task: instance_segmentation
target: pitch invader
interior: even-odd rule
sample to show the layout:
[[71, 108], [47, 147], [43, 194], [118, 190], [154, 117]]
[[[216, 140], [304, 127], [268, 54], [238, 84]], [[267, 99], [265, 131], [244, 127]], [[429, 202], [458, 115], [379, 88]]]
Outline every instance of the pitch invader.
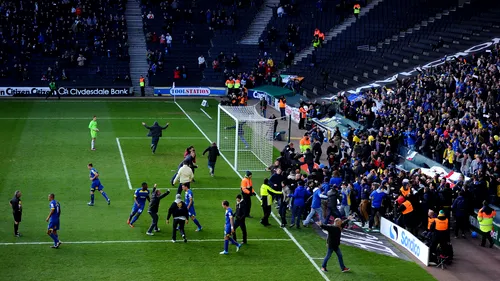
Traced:
[[147, 183], [143, 181], [142, 186], [142, 187], [137, 189], [134, 194], [134, 204], [132, 208], [132, 210], [128, 219], [127, 222], [128, 225], [133, 228], [133, 224], [135, 223], [142, 213], [145, 207], [146, 201], [150, 201], [150, 195], [149, 197], [150, 192], [149, 192]]
[[97, 134], [98, 131], [99, 133], [99, 129], [97, 127], [97, 117], [95, 116], [93, 116], [93, 118], [90, 122], [88, 128], [90, 129], [91, 139], [91, 150], [96, 150], [95, 147], [95, 142]]
[[90, 189], [90, 201], [87, 206], [94, 206], [94, 193], [96, 189], [100, 192], [110, 206], [110, 200], [106, 193], [103, 191], [104, 187], [101, 183], [99, 178], [99, 174], [95, 168], [94, 168], [92, 163], [88, 163], [88, 168], [90, 171], [90, 180], [92, 181]]

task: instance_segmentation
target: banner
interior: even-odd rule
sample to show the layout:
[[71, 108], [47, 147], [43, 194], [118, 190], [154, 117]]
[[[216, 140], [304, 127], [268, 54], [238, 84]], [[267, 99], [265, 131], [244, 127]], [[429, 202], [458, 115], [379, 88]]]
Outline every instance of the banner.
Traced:
[[249, 90], [248, 93], [248, 99], [256, 99], [260, 100], [263, 96], [267, 102], [270, 106], [274, 105], [274, 97], [270, 96], [267, 92], [255, 90]]
[[169, 87], [154, 87], [154, 96], [174, 96], [178, 97], [201, 96], [225, 96], [227, 93], [227, 89], [222, 87], [215, 88], [209, 87], [178, 87], [180, 88], [174, 87], [175, 88]]
[[382, 217], [381, 220], [380, 232], [385, 236], [389, 238], [407, 250], [424, 264], [428, 267], [429, 259], [429, 248], [421, 241], [412, 234], [403, 228], [392, 222]]
[[32, 96], [45, 95], [50, 91], [49, 87], [0, 87], [0, 96]]
[[286, 84], [287, 82], [288, 84], [289, 80], [298, 80], [299, 82], [303, 80], [304, 78], [305, 77], [301, 77], [296, 75], [289, 75], [285, 74], [283, 75], [284, 74], [280, 75], [281, 79], [282, 79], [282, 83]]
[[[59, 95], [64, 96], [127, 96], [132, 94], [130, 88], [109, 88], [101, 87], [97, 88], [75, 87], [60, 87], [56, 90]], [[50, 91], [49, 87], [0, 87], [0, 96], [43, 96], [47, 95]]]
[[57, 92], [62, 96], [127, 96], [132, 94], [129, 88], [91, 88], [69, 87], [58, 87]]

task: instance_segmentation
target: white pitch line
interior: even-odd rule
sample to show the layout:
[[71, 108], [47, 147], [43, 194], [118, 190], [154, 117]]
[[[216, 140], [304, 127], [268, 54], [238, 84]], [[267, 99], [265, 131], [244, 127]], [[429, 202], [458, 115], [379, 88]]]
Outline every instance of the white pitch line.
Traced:
[[[176, 140], [205, 140], [204, 138], [200, 137], [173, 137], [168, 136], [164, 137], [160, 137], [163, 139]], [[137, 137], [132, 136], [128, 137], [118, 137], [121, 139], [151, 139], [151, 137]]]
[[200, 109], [209, 119], [213, 119], [212, 118], [206, 111], [201, 108]]
[[[137, 243], [174, 243], [170, 240], [121, 240], [111, 241], [113, 240], [108, 241], [104, 240], [105, 241], [70, 241], [62, 242], [63, 245], [68, 244], [116, 244]], [[50, 245], [54, 242], [4, 242], [0, 244], [0, 246], [5, 246], [26, 245]], [[248, 241], [265, 242], [291, 241], [291, 239], [268, 239], [264, 238], [262, 239], [248, 239]], [[224, 239], [199, 239], [197, 240], [188, 240], [188, 242], [222, 242]]]
[[[89, 117], [0, 117], [0, 120], [91, 120], [91, 118]], [[187, 118], [181, 117], [171, 117], [173, 118], [167, 117], [100, 117], [97, 119], [102, 120], [155, 120], [159, 119], [178, 120], [187, 120]]]
[[[290, 232], [288, 229], [284, 228], [283, 229], [285, 232], [301, 251], [315, 268], [318, 272], [326, 281], [330, 281], [328, 277], [326, 275], [312, 258], [302, 246], [295, 238]], [[198, 125], [187, 113], [176, 101], [175, 103], [179, 108], [193, 124], [202, 134], [211, 144], [213, 142], [208, 137]], [[235, 172], [240, 178], [242, 178], [241, 174], [228, 163], [230, 163], [226, 157], [222, 154], [221, 155], [223, 158]], [[271, 214], [278, 224], [281, 224], [280, 220], [277, 217], [274, 212], [271, 212]], [[257, 197], [260, 201], [261, 199], [259, 195], [258, 194]]]
[[132, 186], [128, 172], [126, 165], [125, 158], [124, 160], [124, 155], [122, 150], [119, 138], [116, 138], [116, 140], [118, 147], [121, 158], [122, 163], [126, 178], [129, 189], [131, 190], [133, 189]]

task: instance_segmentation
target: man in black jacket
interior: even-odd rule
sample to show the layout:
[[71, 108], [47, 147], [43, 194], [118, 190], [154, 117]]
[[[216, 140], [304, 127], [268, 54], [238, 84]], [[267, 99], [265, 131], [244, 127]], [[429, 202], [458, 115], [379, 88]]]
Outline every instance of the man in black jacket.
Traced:
[[314, 162], [318, 164], [319, 166], [320, 162], [320, 159], [322, 155], [322, 144], [320, 141], [320, 139], [316, 138], [313, 144], [312, 150], [315, 157]]
[[21, 191], [17, 190], [13, 198], [10, 202], [10, 206], [12, 207], [14, 220], [14, 235], [15, 237], [19, 237], [21, 236], [19, 232], [18, 231], [19, 225], [22, 219], [22, 212]]
[[239, 193], [236, 197], [236, 202], [237, 200], [236, 206], [235, 217], [233, 237], [234, 240], [237, 241], [237, 238], [236, 231], [239, 226], [241, 229], [243, 238], [242, 243], [247, 244], [247, 235], [246, 224], [245, 220], [247, 216], [246, 209], [247, 211], [247, 205], [246, 207], [247, 202], [243, 200], [241, 195]]
[[168, 123], [163, 127], [160, 126], [156, 120], [153, 125], [151, 127], [145, 124], [147, 123], [143, 122], [142, 121], [142, 125], [149, 130], [148, 137], [152, 137], [151, 147], [153, 155], [155, 153], [160, 137], [162, 137], [162, 131], [168, 127], [170, 123]]
[[159, 232], [160, 230], [158, 227], [158, 211], [161, 198], [162, 199], [166, 197], [170, 192], [169, 188], [165, 193], [161, 194], [160, 190], [157, 190], [157, 184], [154, 184], [150, 201], [148, 212], [151, 216], [152, 218], [152, 222], [147, 232], [145, 233], [148, 235], [153, 236], [153, 229], [155, 232]]
[[188, 210], [186, 205], [181, 199], [181, 195], [177, 193], [176, 199], [172, 204], [169, 209], [167, 217], [166, 223], [169, 224], [169, 220], [172, 215], [174, 219], [173, 226], [172, 238], [172, 242], [176, 243], [176, 235], [177, 227], [183, 238], [186, 244], [187, 240], [184, 230], [185, 224], [188, 224], [189, 220], [188, 221], [189, 215]]
[[204, 156], [206, 152], [210, 153], [208, 155], [208, 166], [210, 173], [210, 174], [213, 178], [214, 174], [215, 166], [217, 159], [218, 156], [220, 156], [220, 154], [216, 143], [214, 142], [213, 144], [206, 149], [205, 150], [203, 153]]
[[343, 259], [341, 251], [339, 247], [341, 238], [341, 232], [346, 223], [347, 224], [348, 220], [343, 221], [339, 218], [335, 218], [333, 225], [325, 225], [318, 221], [318, 225], [324, 230], [328, 231], [327, 242], [328, 250], [323, 262], [321, 270], [326, 272], [328, 271], [326, 267], [327, 263], [331, 256], [334, 251], [338, 258], [340, 266], [342, 272], [348, 272], [350, 269], [345, 266], [343, 262]]

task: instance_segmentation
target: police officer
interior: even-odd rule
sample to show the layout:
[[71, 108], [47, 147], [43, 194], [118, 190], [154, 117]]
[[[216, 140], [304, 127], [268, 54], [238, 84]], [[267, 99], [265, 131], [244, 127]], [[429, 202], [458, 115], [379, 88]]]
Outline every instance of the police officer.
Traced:
[[481, 247], [485, 247], [486, 240], [487, 238], [490, 243], [490, 248], [492, 248], [494, 244], [492, 238], [490, 234], [493, 228], [493, 221], [496, 215], [496, 211], [491, 208], [488, 204], [486, 200], [483, 202], [483, 206], [479, 211], [477, 217], [482, 235]]

